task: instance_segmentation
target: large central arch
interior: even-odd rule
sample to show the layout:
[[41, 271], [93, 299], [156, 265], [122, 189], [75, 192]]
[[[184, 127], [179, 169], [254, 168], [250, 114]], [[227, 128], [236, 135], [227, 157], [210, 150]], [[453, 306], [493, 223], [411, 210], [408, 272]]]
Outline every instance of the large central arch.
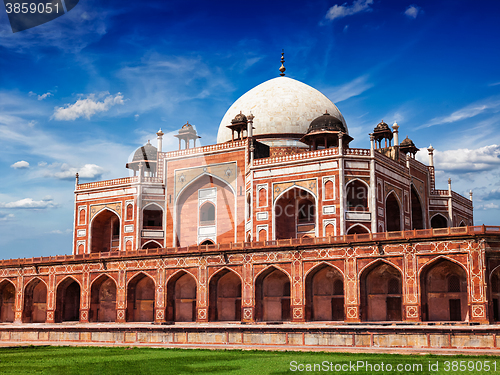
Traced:
[[[231, 185], [217, 177], [209, 174], [204, 174], [189, 183], [179, 194], [176, 200], [175, 213], [175, 229], [176, 245], [182, 247], [198, 244], [207, 238], [211, 238], [216, 242], [236, 242], [236, 227], [237, 223], [236, 210], [236, 195]], [[204, 220], [209, 207], [204, 205], [209, 202], [215, 206], [210, 210], [210, 220]], [[215, 189], [215, 195], [209, 194], [205, 197], [204, 192], [208, 193], [211, 189]]]
[[402, 231], [401, 218], [401, 204], [393, 190], [386, 198], [385, 208], [386, 220], [386, 225], [387, 231]]
[[425, 229], [424, 226], [424, 215], [420, 197], [414, 186], [412, 184], [410, 193], [411, 195], [411, 206], [412, 224], [412, 228], [417, 230], [421, 229]]

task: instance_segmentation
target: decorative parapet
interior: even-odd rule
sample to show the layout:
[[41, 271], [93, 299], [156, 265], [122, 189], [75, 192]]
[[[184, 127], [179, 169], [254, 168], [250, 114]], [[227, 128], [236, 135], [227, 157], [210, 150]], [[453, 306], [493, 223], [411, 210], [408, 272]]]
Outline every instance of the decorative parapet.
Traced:
[[242, 140], [244, 141], [240, 141], [221, 143], [213, 145], [180, 150], [167, 152], [163, 153], [163, 158], [172, 158], [189, 155], [203, 154], [220, 151], [226, 151], [230, 149], [234, 149], [239, 148], [245, 146], [247, 140]]
[[288, 239], [254, 242], [224, 243], [209, 245], [195, 245], [187, 247], [183, 247], [148, 249], [143, 249], [132, 251], [119, 251], [72, 255], [60, 255], [56, 256], [16, 259], [0, 260], [0, 267], [27, 267], [43, 264], [106, 260], [112, 258], [135, 258], [147, 256], [169, 255], [176, 256], [180, 254], [213, 253], [243, 251], [250, 249], [260, 251], [290, 247], [328, 245], [338, 245], [343, 246], [347, 244], [388, 241], [397, 241], [420, 240], [449, 237], [457, 237], [487, 235], [500, 237], [500, 226], [483, 226], [452, 227], [394, 232], [371, 233], [323, 237]]
[[362, 149], [348, 148], [343, 150], [345, 155], [364, 156], [370, 156], [371, 150], [367, 149]]
[[306, 152], [290, 155], [281, 156], [279, 157], [258, 159], [254, 160], [254, 166], [268, 165], [273, 164], [278, 164], [286, 162], [290, 162], [303, 160], [319, 158], [329, 156], [338, 155], [338, 148], [328, 148], [328, 149]]
[[119, 179], [106, 180], [102, 181], [94, 182], [79, 184], [76, 186], [76, 190], [81, 190], [98, 188], [123, 185], [128, 185], [133, 183], [138, 182], [138, 178], [139, 177], [135, 176], [134, 177], [118, 178]]

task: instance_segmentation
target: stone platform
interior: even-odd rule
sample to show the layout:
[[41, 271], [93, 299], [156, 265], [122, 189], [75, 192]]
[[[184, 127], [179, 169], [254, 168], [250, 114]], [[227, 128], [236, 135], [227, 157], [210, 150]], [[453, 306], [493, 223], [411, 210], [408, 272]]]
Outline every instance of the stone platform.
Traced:
[[299, 324], [283, 323], [279, 324], [193, 323], [162, 325], [147, 323], [99, 323], [85, 324], [79, 323], [51, 324], [42, 323], [38, 324], [0, 324], [0, 346], [33, 345], [65, 345], [140, 346], [184, 348], [239, 349], [322, 351], [357, 352], [426, 353], [458, 354], [463, 353], [500, 355], [500, 325], [433, 324]]

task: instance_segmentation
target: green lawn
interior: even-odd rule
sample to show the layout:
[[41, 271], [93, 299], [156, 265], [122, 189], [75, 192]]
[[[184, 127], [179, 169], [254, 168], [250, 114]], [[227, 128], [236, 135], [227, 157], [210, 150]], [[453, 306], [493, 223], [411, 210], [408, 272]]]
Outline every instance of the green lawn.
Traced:
[[[235, 374], [254, 375], [295, 373], [310, 374], [316, 373], [347, 374], [492, 374], [500, 373], [500, 357], [480, 356], [391, 355], [381, 354], [362, 354], [311, 352], [275, 352], [263, 351], [164, 349], [152, 348], [130, 348], [116, 347], [112, 348], [92, 347], [17, 347], [13, 348], [0, 348], [0, 374], [94, 374], [98, 375], [107, 374], [207, 374]], [[490, 371], [476, 371], [479, 366], [490, 366]], [[322, 365], [322, 371], [314, 371], [314, 364]], [[366, 364], [373, 366], [370, 372], [365, 369]], [[388, 370], [388, 365], [392, 366], [392, 371]], [[399, 364], [401, 371], [396, 371]], [[430, 371], [429, 364], [434, 366]]]

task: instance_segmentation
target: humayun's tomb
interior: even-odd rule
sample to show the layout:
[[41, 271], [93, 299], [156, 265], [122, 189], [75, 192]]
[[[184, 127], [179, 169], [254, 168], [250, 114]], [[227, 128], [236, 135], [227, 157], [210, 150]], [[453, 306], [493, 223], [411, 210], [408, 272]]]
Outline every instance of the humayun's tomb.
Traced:
[[197, 131], [187, 122], [178, 132], [179, 150], [167, 152], [162, 151], [163, 131], [157, 132], [157, 141], [140, 147], [128, 163], [129, 177], [81, 184], [76, 176], [73, 252], [67, 255], [0, 261], [0, 342], [89, 343], [238, 346], [279, 345], [288, 347], [417, 348], [432, 350], [439, 348], [496, 348], [500, 308], [500, 227], [474, 226], [472, 199], [452, 191], [450, 180], [446, 189], [436, 189], [432, 146], [428, 150], [428, 166], [415, 159], [418, 149], [408, 137], [400, 141], [397, 124], [378, 123], [370, 135], [368, 148], [352, 148], [347, 123], [336, 106], [324, 95], [308, 85], [285, 76], [283, 63], [280, 76], [262, 83], [241, 96], [223, 115], [215, 144], [197, 148]]

